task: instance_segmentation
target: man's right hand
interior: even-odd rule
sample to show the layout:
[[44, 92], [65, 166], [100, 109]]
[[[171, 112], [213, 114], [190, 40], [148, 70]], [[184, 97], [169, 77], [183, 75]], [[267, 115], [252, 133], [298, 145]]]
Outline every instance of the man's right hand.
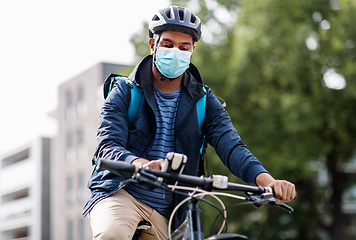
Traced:
[[150, 161], [146, 159], [142, 158], [138, 158], [131, 162], [133, 163], [134, 165], [146, 168], [147, 167], [156, 170], [161, 170], [163, 166], [164, 162], [164, 160], [163, 159], [153, 160]]

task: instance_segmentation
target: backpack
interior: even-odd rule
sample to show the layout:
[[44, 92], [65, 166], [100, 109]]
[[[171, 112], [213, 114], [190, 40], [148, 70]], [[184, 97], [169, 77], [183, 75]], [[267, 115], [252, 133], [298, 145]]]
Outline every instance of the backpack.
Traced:
[[[130, 94], [130, 102], [128, 110], [128, 118], [129, 126], [132, 124], [137, 115], [143, 96], [143, 92], [137, 87], [136, 83], [127, 77], [115, 74], [110, 74], [106, 79], [104, 83], [103, 90], [103, 95], [105, 100], [113, 88], [115, 83], [118, 81], [125, 81], [130, 88], [131, 89]], [[205, 119], [205, 114], [207, 98], [208, 95], [207, 90], [208, 86], [204, 86], [203, 88], [206, 94], [197, 101], [196, 105], [198, 122], [199, 124], [199, 133], [202, 134], [202, 126]], [[205, 135], [203, 135], [202, 145], [200, 149], [200, 153], [201, 157], [198, 172], [199, 176], [205, 175], [204, 168], [204, 162], [205, 150], [207, 146], [205, 139]]]

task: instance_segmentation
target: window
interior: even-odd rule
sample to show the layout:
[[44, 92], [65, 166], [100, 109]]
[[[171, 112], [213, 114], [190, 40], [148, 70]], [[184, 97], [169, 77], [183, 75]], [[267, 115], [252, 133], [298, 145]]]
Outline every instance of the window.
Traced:
[[2, 161], [0, 161], [1, 167], [3, 168], [15, 163], [19, 162], [23, 160], [25, 160], [29, 158], [29, 149], [26, 149], [19, 152], [6, 158], [2, 159]]
[[77, 158], [79, 161], [83, 161], [87, 160], [87, 150], [85, 142], [84, 130], [81, 128], [80, 127], [77, 131]]
[[68, 90], [66, 93], [65, 98], [66, 99], [65, 106], [65, 112], [66, 120], [69, 122], [75, 119], [75, 111], [73, 103], [73, 97], [72, 92]]
[[73, 220], [69, 219], [67, 221], [67, 240], [73, 240], [74, 238], [73, 233], [74, 235], [73, 228]]
[[85, 240], [85, 227], [84, 223], [85, 225], [84, 220], [86, 220], [82, 217], [79, 218], [78, 227], [78, 240]]
[[86, 190], [86, 185], [84, 177], [84, 175], [83, 173], [79, 173], [78, 178], [78, 182], [77, 195], [78, 201], [83, 202], [85, 202], [87, 199], [86, 192], [87, 188]]
[[66, 199], [68, 204], [70, 204], [74, 203], [75, 199], [74, 189], [73, 182], [73, 178], [71, 176], [67, 176], [66, 183]]
[[16, 200], [25, 198], [29, 196], [29, 188], [26, 188], [12, 192], [8, 194], [2, 195], [0, 199], [2, 200], [0, 201], [2, 204]]
[[79, 85], [81, 86], [78, 86], [77, 91], [77, 98], [78, 102], [81, 101], [85, 100], [84, 99], [84, 89], [83, 85]]
[[66, 162], [69, 164], [73, 164], [76, 160], [76, 154], [74, 146], [74, 137], [72, 132], [70, 131], [68, 131], [66, 137]]
[[85, 101], [84, 91], [84, 87], [83, 85], [79, 85], [77, 89], [77, 110], [78, 118], [85, 118], [87, 114], [87, 105]]

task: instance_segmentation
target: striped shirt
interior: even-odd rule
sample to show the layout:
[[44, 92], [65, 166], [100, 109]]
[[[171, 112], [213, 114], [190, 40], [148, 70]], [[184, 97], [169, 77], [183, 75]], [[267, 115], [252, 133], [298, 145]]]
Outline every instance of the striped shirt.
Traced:
[[[154, 92], [156, 103], [156, 115], [157, 129], [154, 143], [148, 158], [150, 160], [164, 159], [167, 153], [175, 150], [175, 119], [180, 96], [181, 89], [179, 89], [175, 92], [171, 93], [165, 93], [155, 88]], [[165, 216], [169, 216], [173, 208], [173, 204], [164, 200], [164, 190], [157, 188], [153, 190], [150, 190], [142, 186], [135, 184], [130, 184], [125, 187], [127, 191], [137, 199], [156, 209], [160, 213]]]

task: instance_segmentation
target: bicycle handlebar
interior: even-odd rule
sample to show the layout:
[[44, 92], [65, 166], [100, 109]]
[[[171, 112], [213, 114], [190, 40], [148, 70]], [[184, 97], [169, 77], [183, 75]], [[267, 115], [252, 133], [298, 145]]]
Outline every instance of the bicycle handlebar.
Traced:
[[107, 160], [99, 158], [96, 163], [97, 167], [109, 170], [114, 173], [120, 176], [126, 177], [130, 177], [138, 172], [139, 168], [138, 166], [124, 162], [118, 161]]
[[[210, 190], [214, 189], [217, 190], [222, 189], [226, 190], [250, 192], [260, 194], [260, 193], [269, 192], [263, 187], [253, 186], [235, 183], [227, 182], [227, 178], [224, 178], [224, 176], [216, 175], [217, 179], [202, 177], [204, 178], [183, 174], [177, 174], [165, 172], [148, 168], [141, 168], [135, 165], [124, 162], [101, 159], [98, 159], [97, 167], [102, 168], [109, 170], [114, 173], [125, 177], [133, 175], [139, 173], [146, 172], [155, 176], [164, 178], [185, 183], [190, 185], [199, 187], [205, 190]], [[225, 182], [221, 184], [221, 181]], [[220, 183], [215, 183], [219, 181]]]
[[[270, 187], [262, 187], [228, 182], [227, 177], [219, 175], [216, 175], [212, 178], [192, 176], [191, 175], [172, 173], [164, 172], [148, 168], [143, 168], [135, 165], [120, 161], [115, 161], [99, 158], [96, 165], [100, 168], [106, 169], [120, 176], [127, 177], [143, 175], [149, 178], [153, 181], [157, 180], [159, 177], [170, 180], [177, 181], [196, 187], [200, 187], [201, 189], [209, 191], [214, 190], [224, 190], [239, 191], [249, 193], [248, 200], [254, 202], [256, 202], [255, 206], [260, 207], [261, 205], [266, 203], [279, 206], [291, 213], [294, 211], [291, 207], [283, 203], [277, 203], [273, 197], [273, 191]], [[260, 194], [258, 195], [252, 195], [254, 194]], [[272, 197], [274, 200], [272, 202]]]

